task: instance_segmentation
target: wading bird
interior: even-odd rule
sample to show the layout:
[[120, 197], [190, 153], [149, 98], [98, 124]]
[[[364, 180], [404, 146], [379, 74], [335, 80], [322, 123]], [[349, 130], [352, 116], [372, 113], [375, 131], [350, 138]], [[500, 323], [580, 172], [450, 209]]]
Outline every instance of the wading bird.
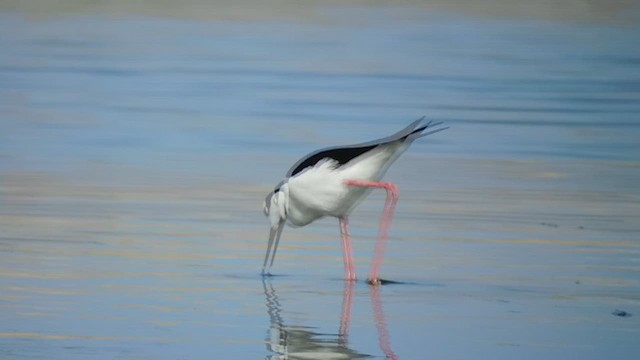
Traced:
[[372, 284], [379, 284], [380, 280], [378, 276], [386, 241], [398, 198], [398, 187], [393, 183], [380, 181], [390, 166], [410, 145], [415, 139], [447, 129], [447, 127], [434, 129], [434, 127], [443, 124], [430, 122], [423, 124], [424, 116], [393, 135], [361, 144], [326, 148], [315, 151], [302, 158], [290, 168], [286, 176], [265, 198], [264, 213], [270, 220], [271, 228], [262, 271], [262, 275], [268, 275], [274, 260], [283, 228], [286, 222], [293, 227], [301, 227], [327, 215], [338, 218], [340, 227], [346, 280], [356, 280], [356, 275], [353, 260], [348, 221], [349, 213], [366, 197], [372, 188], [385, 189], [387, 194], [379, 228], [370, 275], [368, 281]]

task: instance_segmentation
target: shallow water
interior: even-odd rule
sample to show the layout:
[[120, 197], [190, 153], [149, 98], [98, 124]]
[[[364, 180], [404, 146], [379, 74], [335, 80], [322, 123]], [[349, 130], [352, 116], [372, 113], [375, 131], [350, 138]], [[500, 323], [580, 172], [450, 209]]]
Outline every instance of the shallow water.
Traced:
[[[359, 358], [463, 358], [628, 359], [640, 353], [640, 98], [640, 28], [633, 24], [558, 22], [436, 13], [417, 7], [353, 7], [320, 7], [320, 20], [266, 19], [242, 21], [83, 13], [38, 17], [7, 11], [0, 14], [0, 262], [0, 357], [30, 359]], [[391, 134], [423, 114], [452, 128], [415, 143], [386, 175], [402, 189], [381, 276], [397, 282], [376, 289], [362, 282], [344, 284], [337, 221], [329, 218], [300, 229], [285, 229], [272, 278], [259, 276], [268, 230], [260, 206], [265, 195], [299, 157], [321, 146], [361, 142]], [[384, 198], [376, 192], [351, 215], [358, 273], [365, 278]], [[629, 318], [612, 315], [616, 309], [633, 314]]]

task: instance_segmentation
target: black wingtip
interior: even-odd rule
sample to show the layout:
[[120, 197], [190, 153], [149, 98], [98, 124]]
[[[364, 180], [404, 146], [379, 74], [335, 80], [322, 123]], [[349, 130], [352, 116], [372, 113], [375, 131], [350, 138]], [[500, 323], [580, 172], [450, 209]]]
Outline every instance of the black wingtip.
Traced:
[[[445, 130], [449, 128], [448, 126], [443, 128], [433, 130], [426, 133], [421, 134], [420, 133], [425, 130], [430, 128], [434, 128], [435, 127], [443, 124], [445, 122], [434, 122], [434, 120], [430, 120], [429, 122], [422, 126], [421, 126], [413, 131], [409, 134], [407, 136], [415, 134], [419, 134], [421, 135], [418, 137], [421, 137], [436, 133], [437, 132]], [[424, 119], [424, 117], [420, 119]]]

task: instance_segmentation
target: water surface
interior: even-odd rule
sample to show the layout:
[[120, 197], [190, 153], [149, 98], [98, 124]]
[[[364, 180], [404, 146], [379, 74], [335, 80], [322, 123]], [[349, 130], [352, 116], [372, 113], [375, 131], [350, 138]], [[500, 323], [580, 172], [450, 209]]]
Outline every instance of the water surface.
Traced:
[[[484, 17], [412, 7], [358, 7], [321, 7], [315, 20], [264, 18], [248, 21], [84, 12], [38, 17], [5, 10], [0, 17], [0, 248], [0, 356], [10, 359], [75, 359], [320, 358], [431, 358], [632, 359], [640, 352], [640, 104], [640, 29], [636, 24]], [[400, 185], [401, 195], [381, 275], [399, 283], [373, 288], [362, 282], [344, 284], [337, 220], [328, 218], [301, 229], [285, 229], [272, 278], [259, 276], [269, 228], [261, 213], [262, 199], [299, 157], [321, 146], [361, 142], [391, 134], [422, 115], [446, 123], [452, 128], [417, 142], [391, 169], [385, 178]], [[375, 193], [351, 215], [356, 265], [362, 279], [367, 272], [384, 197]], [[629, 318], [612, 315], [616, 309], [633, 314]]]

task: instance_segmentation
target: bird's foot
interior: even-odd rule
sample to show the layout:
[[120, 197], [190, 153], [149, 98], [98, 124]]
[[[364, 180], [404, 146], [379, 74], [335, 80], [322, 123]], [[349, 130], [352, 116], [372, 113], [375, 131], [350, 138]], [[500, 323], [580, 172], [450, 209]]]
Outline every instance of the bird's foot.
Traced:
[[379, 286], [393, 284], [403, 284], [403, 282], [396, 281], [379, 278], [370, 278], [366, 280], [368, 284], [374, 286]]

